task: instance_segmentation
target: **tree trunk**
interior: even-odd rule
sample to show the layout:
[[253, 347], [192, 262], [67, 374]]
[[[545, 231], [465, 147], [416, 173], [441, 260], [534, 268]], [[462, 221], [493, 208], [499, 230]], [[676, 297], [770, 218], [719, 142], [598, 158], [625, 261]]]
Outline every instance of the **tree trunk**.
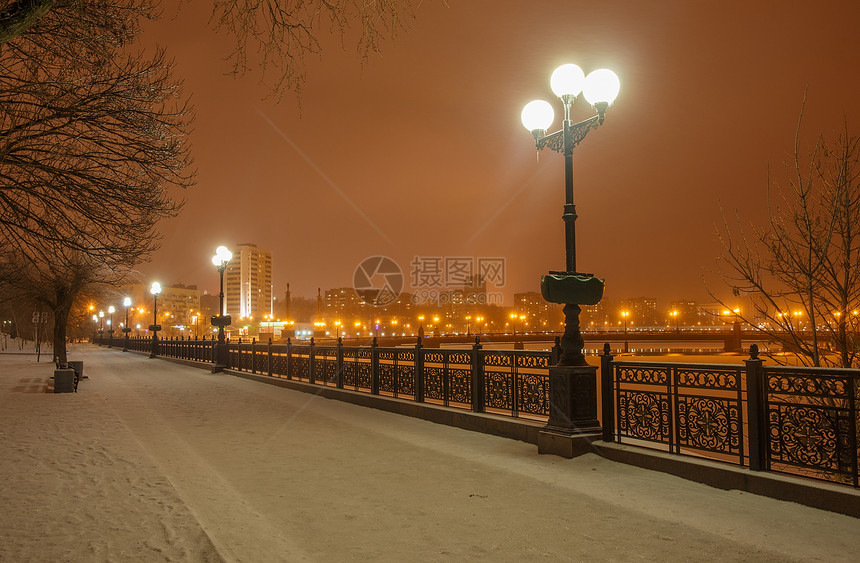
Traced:
[[67, 361], [66, 338], [68, 321], [70, 313], [70, 304], [64, 303], [60, 303], [60, 305], [54, 309], [53, 348], [54, 362], [59, 361], [64, 363]]

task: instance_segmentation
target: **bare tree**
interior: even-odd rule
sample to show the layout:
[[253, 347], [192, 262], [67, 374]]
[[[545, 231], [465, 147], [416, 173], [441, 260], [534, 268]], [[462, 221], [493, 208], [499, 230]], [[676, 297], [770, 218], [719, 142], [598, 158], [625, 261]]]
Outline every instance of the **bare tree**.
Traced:
[[[158, 248], [157, 220], [178, 214], [181, 206], [169, 190], [192, 185], [189, 148], [185, 140], [190, 119], [189, 109], [180, 97], [180, 84], [171, 78], [171, 65], [160, 50], [151, 57], [130, 52], [130, 43], [139, 30], [138, 20], [150, 10], [146, 1], [131, 0], [121, 5], [112, 2], [102, 10], [93, 2], [86, 17], [70, 22], [63, 13], [51, 11], [21, 37], [0, 47], [0, 246], [4, 254], [0, 279], [19, 292], [50, 307], [55, 317], [54, 350], [65, 361], [65, 333], [69, 313], [82, 289], [95, 282], [121, 275]], [[63, 37], [39, 29], [63, 29]]]
[[768, 223], [762, 227], [754, 227], [751, 236], [747, 236], [738, 218], [738, 228], [733, 230], [725, 220], [720, 239], [724, 248], [719, 260], [723, 265], [722, 276], [734, 295], [748, 296], [753, 306], [752, 311], [741, 311], [742, 320], [785, 349], [796, 352], [805, 365], [854, 367], [860, 360], [860, 342], [858, 338], [860, 299], [860, 176], [860, 138], [850, 135], [846, 127], [843, 133], [831, 141], [819, 137], [806, 158], [802, 157], [800, 146], [802, 111], [796, 134], [793, 158], [786, 185], [777, 184], [768, 177]]
[[[395, 37], [405, 26], [405, 22], [412, 17], [421, 0], [213, 0], [212, 24], [215, 29], [224, 31], [233, 39], [228, 51], [233, 73], [240, 75], [258, 65], [263, 74], [262, 81], [271, 76], [270, 88], [278, 95], [286, 91], [299, 92], [305, 80], [305, 57], [322, 52], [320, 37], [328, 31], [334, 32], [343, 42], [351, 32], [356, 31], [356, 47], [361, 60], [380, 51], [382, 39]], [[125, 0], [102, 2], [86, 0], [0, 0], [0, 45], [32, 32], [33, 28], [52, 16], [58, 24], [52, 32], [63, 36], [62, 22], [82, 17], [86, 19], [94, 6], [101, 9], [107, 6], [122, 8], [130, 4]]]
[[125, 268], [110, 269], [92, 257], [79, 251], [53, 247], [26, 247], [26, 253], [20, 252], [20, 248], [4, 251], [0, 265], [0, 286], [4, 299], [19, 305], [30, 305], [36, 311], [49, 310], [53, 316], [51, 324], [53, 351], [54, 358], [63, 362], [67, 361], [66, 337], [70, 319], [74, 310], [81, 309], [81, 296], [100, 286], [107, 286], [122, 281], [129, 270]]

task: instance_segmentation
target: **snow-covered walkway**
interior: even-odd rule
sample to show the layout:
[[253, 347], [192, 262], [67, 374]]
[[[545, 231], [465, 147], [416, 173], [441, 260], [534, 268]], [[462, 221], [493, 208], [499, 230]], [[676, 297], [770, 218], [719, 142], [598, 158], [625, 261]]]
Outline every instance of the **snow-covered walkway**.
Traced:
[[571, 460], [539, 455], [533, 445], [457, 429], [137, 355], [77, 344], [69, 358], [83, 360], [87, 376], [76, 394], [47, 394], [42, 391], [53, 366], [32, 356], [0, 354], [0, 561], [302, 561], [427, 561], [712, 560], [716, 561], [855, 560], [860, 552], [860, 520], [736, 491], [724, 491], [589, 455]]

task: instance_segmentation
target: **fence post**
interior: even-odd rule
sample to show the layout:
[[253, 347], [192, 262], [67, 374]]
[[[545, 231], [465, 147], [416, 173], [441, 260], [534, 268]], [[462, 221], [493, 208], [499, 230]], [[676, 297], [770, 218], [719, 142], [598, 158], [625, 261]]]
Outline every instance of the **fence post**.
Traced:
[[291, 356], [292, 346], [291, 339], [292, 338], [288, 337], [287, 344], [287, 348], [285, 362], [285, 366], [286, 376], [289, 381], [291, 378]]
[[415, 366], [415, 402], [424, 402], [424, 358], [422, 338], [419, 336], [416, 343], [414, 360]]
[[611, 353], [611, 348], [609, 343], [604, 343], [603, 354], [601, 357], [601, 397], [603, 437], [603, 441], [609, 442], [614, 440], [615, 422], [615, 400], [613, 386], [613, 371], [612, 362], [614, 357]]
[[273, 343], [271, 336], [268, 340], [267, 349], [267, 375], [271, 377], [273, 374], [272, 348]]
[[560, 343], [560, 337], [555, 335], [554, 345], [551, 350], [550, 361], [550, 365], [557, 365], [559, 361], [562, 349]]
[[336, 363], [336, 387], [339, 389], [343, 389], [343, 350], [342, 337], [338, 336], [337, 342]]
[[371, 395], [379, 395], [379, 385], [378, 362], [377, 337], [374, 335], [371, 346]]
[[308, 379], [310, 384], [315, 384], [315, 365], [314, 367], [315, 361], [314, 360], [315, 340], [313, 336], [310, 339], [308, 361]]
[[256, 374], [256, 339], [252, 337], [251, 348], [251, 372]]
[[744, 361], [746, 365], [747, 405], [749, 456], [749, 468], [758, 472], [767, 468], [767, 452], [768, 448], [765, 416], [766, 412], [763, 370], [763, 362], [758, 356], [759, 350], [757, 344], [751, 344], [749, 352], [751, 357]]
[[479, 413], [484, 412], [484, 389], [483, 364], [480, 355], [480, 351], [482, 347], [479, 336], [476, 336], [472, 349], [472, 382], [472, 410]]

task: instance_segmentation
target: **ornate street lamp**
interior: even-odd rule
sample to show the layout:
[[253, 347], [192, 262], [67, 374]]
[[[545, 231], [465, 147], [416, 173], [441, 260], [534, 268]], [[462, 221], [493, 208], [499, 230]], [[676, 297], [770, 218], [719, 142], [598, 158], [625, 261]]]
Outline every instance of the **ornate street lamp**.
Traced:
[[93, 314], [92, 317], [94, 324], [94, 332], [93, 343], [95, 343], [96, 334], [98, 333], [98, 326], [99, 318], [97, 314]]
[[216, 253], [212, 258], [212, 262], [216, 267], [220, 276], [219, 307], [219, 314], [211, 317], [211, 321], [212, 325], [218, 327], [218, 341], [215, 347], [215, 361], [212, 368], [212, 373], [217, 373], [223, 371], [227, 366], [227, 348], [224, 327], [229, 326], [232, 321], [231, 316], [224, 314], [224, 272], [229, 262], [232, 258], [232, 254], [230, 250], [224, 246], [220, 246], [216, 249]]
[[112, 347], [112, 340], [114, 332], [113, 324], [112, 319], [113, 313], [115, 312], [115, 308], [112, 304], [108, 309], [109, 316], [108, 325], [109, 328], [107, 332], [109, 337], [108, 346], [109, 348]]
[[150, 291], [153, 296], [154, 301], [153, 310], [153, 323], [149, 328], [152, 333], [152, 344], [150, 358], [154, 358], [157, 356], [158, 348], [157, 332], [161, 330], [161, 326], [157, 322], [157, 296], [161, 293], [162, 289], [159, 282], [153, 282]]
[[128, 347], [129, 335], [131, 331], [129, 324], [129, 308], [132, 304], [130, 297], [124, 297], [123, 304], [125, 308], [125, 323], [122, 330], [124, 334], [124, 343], [123, 352], [127, 351]]
[[[576, 64], [565, 64], [556, 69], [550, 79], [551, 90], [562, 100], [564, 111], [563, 129], [547, 135], [554, 114], [551, 104], [539, 99], [524, 106], [521, 117], [524, 126], [532, 133], [538, 151], [547, 148], [563, 154], [565, 165], [565, 200], [564, 213], [566, 261], [564, 271], [551, 271], [541, 279], [541, 292], [546, 301], [564, 304], [565, 328], [561, 341], [561, 352], [557, 366], [550, 369], [550, 418], [545, 431], [571, 437], [576, 434], [591, 433], [601, 430], [596, 415], [596, 367], [589, 366], [583, 354], [584, 343], [580, 330], [580, 305], [596, 305], [603, 296], [604, 280], [577, 271], [575, 229], [576, 213], [573, 194], [573, 150], [591, 130], [603, 124], [606, 111], [620, 92], [620, 81], [613, 71], [605, 69], [595, 70], [587, 76]], [[581, 92], [597, 114], [583, 121], [572, 123], [569, 110]], [[564, 447], [545, 438], [538, 450], [570, 456], [577, 446], [570, 440], [562, 440]]]
[[98, 315], [99, 319], [99, 330], [98, 328], [99, 336], [99, 345], [101, 346], [103, 342], [103, 327], [104, 311], [99, 311]]
[[[563, 129], [551, 134], [545, 134], [553, 119], [553, 108], [548, 102], [537, 100], [526, 105], [522, 113], [522, 123], [534, 136], [537, 149], [549, 148], [563, 154], [565, 163], [565, 203], [563, 217], [565, 228], [566, 270], [559, 272], [552, 272], [542, 278], [541, 288], [544, 298], [551, 302], [564, 303], [565, 331], [561, 342], [562, 352], [558, 366], [587, 366], [582, 352], [584, 345], [579, 326], [580, 305], [593, 305], [598, 303], [603, 294], [603, 281], [590, 274], [578, 273], [576, 264], [575, 223], [577, 217], [573, 198], [573, 150], [585, 137], [591, 129], [595, 129], [603, 123], [606, 110], [619, 93], [620, 83], [617, 76], [611, 70], [603, 69], [594, 71], [586, 77], [578, 66], [566, 63], [553, 72], [550, 82], [553, 92], [562, 100], [564, 108]], [[598, 113], [582, 122], [572, 123], [570, 119], [570, 110], [574, 101], [581, 92]]]

